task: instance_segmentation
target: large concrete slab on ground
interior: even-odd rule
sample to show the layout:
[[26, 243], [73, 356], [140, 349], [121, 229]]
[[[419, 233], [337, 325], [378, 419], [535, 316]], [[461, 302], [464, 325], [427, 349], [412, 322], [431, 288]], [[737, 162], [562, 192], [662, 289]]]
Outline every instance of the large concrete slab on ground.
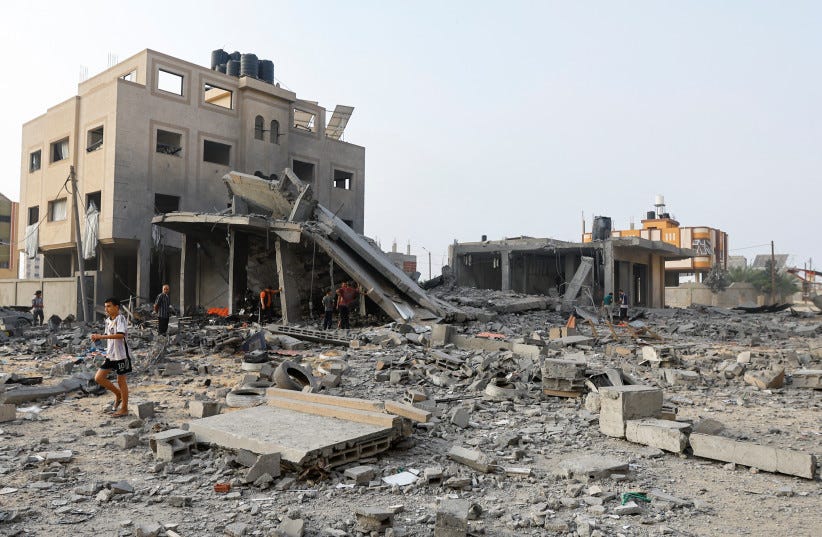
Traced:
[[755, 444], [718, 436], [692, 433], [688, 439], [694, 454], [696, 456], [757, 468], [761, 470], [797, 476], [809, 479], [814, 479], [816, 460], [814, 455], [797, 451]]
[[393, 428], [354, 422], [336, 418], [313, 415], [291, 410], [267, 406], [258, 406], [196, 420], [189, 423], [189, 430], [195, 434], [198, 442], [212, 443], [227, 448], [248, 450], [258, 454], [280, 453], [283, 462], [300, 466], [320, 460], [332, 467], [351, 462], [387, 450], [396, 433]]

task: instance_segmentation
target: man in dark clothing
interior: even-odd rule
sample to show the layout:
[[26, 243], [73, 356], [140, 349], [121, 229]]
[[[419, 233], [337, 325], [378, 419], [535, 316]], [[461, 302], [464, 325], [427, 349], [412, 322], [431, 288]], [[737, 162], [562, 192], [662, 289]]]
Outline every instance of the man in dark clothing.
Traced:
[[350, 286], [347, 282], [343, 282], [337, 292], [337, 306], [340, 318], [338, 327], [341, 329], [350, 329], [350, 310], [351, 306], [355, 301], [359, 295], [359, 291], [355, 288]]
[[32, 298], [32, 305], [31, 310], [34, 320], [34, 324], [39, 325], [43, 325], [44, 315], [43, 311], [44, 305], [42, 295], [42, 291], [37, 290]]
[[619, 320], [628, 320], [628, 309], [629, 307], [627, 294], [620, 288], [618, 296], [619, 309]]
[[169, 323], [170, 315], [170, 286], [167, 284], [163, 284], [162, 291], [157, 297], [154, 304], [154, 310], [158, 317], [158, 331], [160, 335], [166, 335]]
[[324, 308], [324, 314], [323, 329], [327, 330], [331, 328], [333, 320], [333, 313], [335, 305], [335, 300], [334, 291], [330, 288], [322, 299], [322, 303]]

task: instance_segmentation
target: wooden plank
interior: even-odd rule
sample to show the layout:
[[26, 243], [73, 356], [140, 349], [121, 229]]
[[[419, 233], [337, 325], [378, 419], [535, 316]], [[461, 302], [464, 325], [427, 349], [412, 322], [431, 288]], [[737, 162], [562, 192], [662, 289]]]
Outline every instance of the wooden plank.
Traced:
[[368, 411], [379, 412], [383, 411], [383, 402], [370, 400], [335, 396], [313, 393], [309, 393], [293, 390], [282, 389], [274, 387], [266, 388], [266, 396], [284, 398], [335, 406]]
[[431, 416], [431, 412], [420, 409], [408, 404], [388, 400], [383, 404], [386, 411], [409, 419], [416, 422], [427, 423]]
[[545, 389], [543, 389], [543, 394], [547, 395], [562, 397], [574, 398], [582, 396], [582, 392]]
[[400, 419], [396, 416], [388, 414], [342, 407], [278, 397], [273, 397], [268, 399], [268, 405], [280, 408], [326, 417], [332, 417], [344, 420], [390, 428], [400, 425]]

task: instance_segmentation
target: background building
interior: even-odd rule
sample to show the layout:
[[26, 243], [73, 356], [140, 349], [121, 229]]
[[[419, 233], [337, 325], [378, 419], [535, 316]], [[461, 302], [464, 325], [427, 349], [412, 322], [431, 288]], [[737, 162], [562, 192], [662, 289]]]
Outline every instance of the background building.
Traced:
[[666, 211], [664, 197], [656, 196], [655, 209], [646, 212], [646, 218], [641, 220], [642, 229], [633, 229], [633, 224], [629, 230], [612, 230], [610, 218], [604, 217], [595, 217], [592, 232], [583, 233], [583, 242], [607, 238], [635, 237], [664, 242], [679, 248], [695, 250], [696, 255], [683, 259], [665, 261], [665, 286], [677, 286], [681, 275], [695, 275], [696, 281], [701, 281], [702, 277], [709, 272], [715, 264], [726, 270], [728, 266], [728, 234], [718, 229], [705, 226], [693, 227], [684, 227]]
[[391, 251], [384, 253], [394, 265], [413, 278], [415, 274], [419, 278], [419, 274], [417, 271], [417, 256], [411, 254], [411, 247], [410, 242], [407, 244], [406, 253], [399, 252], [398, 250], [396, 241], [393, 241]]
[[[24, 124], [18, 241], [21, 245], [28, 226], [37, 226], [37, 246], [43, 254], [44, 277], [64, 277], [76, 274], [75, 239], [91, 225], [92, 229], [84, 242], [92, 245], [84, 268], [95, 277], [96, 295], [149, 298], [160, 291], [160, 285], [180, 272], [180, 235], [151, 225], [152, 216], [177, 210], [214, 212], [226, 208], [226, 190], [221, 177], [233, 170], [268, 178], [288, 167], [312, 187], [313, 196], [358, 232], [363, 231], [364, 148], [340, 140], [353, 107], [339, 107], [328, 121], [324, 108], [274, 84], [273, 62], [259, 61], [255, 55], [214, 51], [210, 69], [150, 50], [146, 50], [79, 84], [77, 96], [49, 108], [45, 114]], [[68, 177], [72, 168], [76, 171], [82, 229], [76, 229], [72, 215], [75, 202]], [[214, 302], [218, 297], [202, 296], [203, 303]]]
[[18, 203], [12, 201], [4, 195], [0, 194], [0, 278], [17, 278], [17, 256], [15, 244], [17, 239], [16, 234]]

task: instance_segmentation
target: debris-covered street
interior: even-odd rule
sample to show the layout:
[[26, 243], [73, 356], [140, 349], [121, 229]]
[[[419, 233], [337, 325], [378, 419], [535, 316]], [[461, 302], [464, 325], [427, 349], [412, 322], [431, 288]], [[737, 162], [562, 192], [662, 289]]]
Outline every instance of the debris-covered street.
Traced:
[[818, 316], [806, 312], [748, 313], [722, 308], [633, 309], [631, 322], [610, 325], [593, 312], [578, 308], [572, 320], [557, 311], [557, 298], [453, 287], [445, 283], [431, 293], [475, 319], [451, 324], [378, 324], [357, 316], [352, 331], [318, 330], [320, 319], [286, 327], [259, 324], [240, 316], [172, 317], [168, 341], [156, 335], [156, 323], [133, 324], [128, 333], [136, 370], [130, 376], [130, 415], [122, 420], [111, 416], [112, 398], [90, 380], [103, 358], [88, 338], [92, 330], [75, 323], [9, 330], [0, 352], [0, 535], [266, 536], [463, 535], [769, 535], [817, 535], [822, 521], [818, 459], [822, 454], [822, 346]]

